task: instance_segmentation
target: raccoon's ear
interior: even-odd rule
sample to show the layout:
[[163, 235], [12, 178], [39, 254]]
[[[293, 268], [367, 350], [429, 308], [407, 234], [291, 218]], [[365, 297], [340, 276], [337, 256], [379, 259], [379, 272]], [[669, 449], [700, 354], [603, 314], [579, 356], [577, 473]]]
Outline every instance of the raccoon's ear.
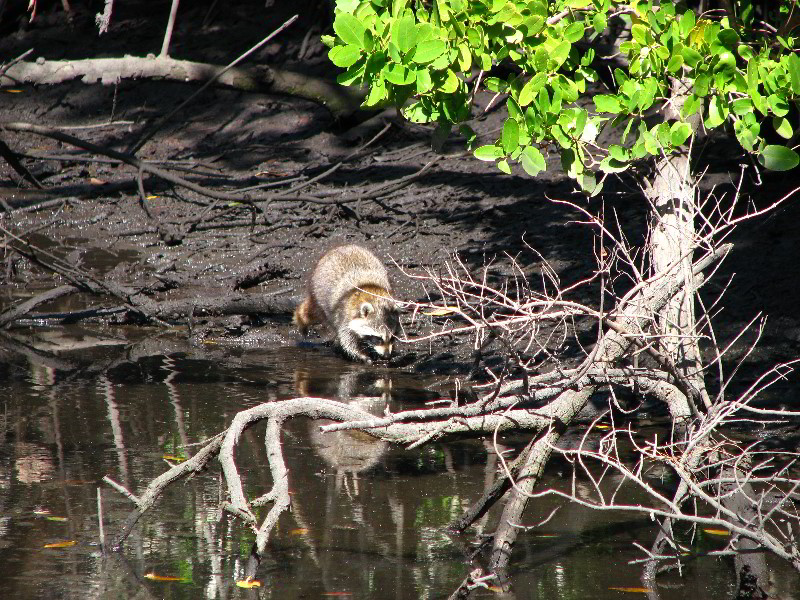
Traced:
[[360, 307], [360, 314], [363, 319], [374, 312], [374, 308], [372, 304], [368, 302], [363, 302]]

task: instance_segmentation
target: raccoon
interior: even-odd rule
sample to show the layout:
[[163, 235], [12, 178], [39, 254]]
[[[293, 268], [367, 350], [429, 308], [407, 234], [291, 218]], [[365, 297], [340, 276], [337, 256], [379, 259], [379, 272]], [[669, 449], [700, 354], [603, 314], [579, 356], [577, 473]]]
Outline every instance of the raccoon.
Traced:
[[390, 357], [393, 349], [393, 339], [399, 329], [399, 313], [391, 294], [391, 288], [385, 267], [373, 253], [361, 246], [349, 245], [335, 248], [324, 254], [313, 270], [305, 299], [295, 310], [293, 320], [302, 334], [306, 335], [309, 327], [320, 323], [334, 334], [336, 343], [347, 356], [353, 359], [369, 363]]

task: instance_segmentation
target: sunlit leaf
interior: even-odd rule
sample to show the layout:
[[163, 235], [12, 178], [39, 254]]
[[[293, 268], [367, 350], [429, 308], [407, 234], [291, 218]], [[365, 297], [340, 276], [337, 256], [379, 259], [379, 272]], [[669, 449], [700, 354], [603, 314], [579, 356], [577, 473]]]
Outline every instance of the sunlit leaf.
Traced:
[[669, 61], [667, 65], [667, 71], [671, 73], [676, 73], [682, 66], [684, 62], [683, 56], [679, 54], [675, 54], [677, 55], [672, 56]]
[[484, 85], [488, 90], [501, 93], [505, 93], [508, 89], [508, 83], [496, 77], [489, 77], [483, 80]]
[[365, 27], [358, 18], [351, 14], [345, 13], [339, 13], [334, 20], [333, 27], [338, 36], [348, 45], [354, 45], [364, 48]]
[[686, 123], [677, 121], [670, 127], [670, 139], [673, 146], [680, 146], [684, 144], [691, 134], [691, 126]]
[[523, 168], [528, 175], [535, 176], [539, 173], [546, 170], [546, 162], [540, 150], [532, 146], [527, 146], [521, 154], [520, 161]]
[[556, 65], [556, 68], [560, 67], [562, 63], [566, 60], [569, 55], [571, 45], [569, 41], [564, 40], [553, 49], [549, 56], [551, 60], [555, 61]]
[[390, 63], [384, 68], [383, 73], [386, 80], [397, 85], [407, 85], [416, 81], [416, 72], [403, 65], [394, 63]]
[[432, 79], [428, 70], [424, 69], [419, 69], [416, 74], [416, 89], [418, 94], [423, 94], [429, 91], [433, 88], [433, 83]]
[[304, 535], [308, 533], [310, 529], [306, 528], [297, 528], [289, 531], [289, 535]]
[[779, 117], [783, 117], [787, 115], [789, 111], [790, 107], [788, 101], [784, 98], [776, 94], [771, 94], [768, 98], [768, 102], [772, 111], [775, 115]]
[[396, 45], [399, 50], [404, 54], [413, 48], [417, 43], [417, 36], [416, 23], [414, 17], [407, 15], [395, 21], [391, 27], [391, 39]]
[[568, 26], [565, 30], [563, 36], [568, 40], [573, 43], [575, 43], [582, 39], [584, 34], [584, 26], [582, 22], [576, 21]]
[[513, 118], [508, 118], [504, 123], [502, 136], [501, 138], [504, 151], [509, 154], [515, 151], [519, 146], [519, 123]]
[[703, 532], [707, 533], [711, 535], [726, 536], [731, 536], [730, 531], [723, 529], [703, 528]]
[[625, 171], [629, 168], [629, 164], [627, 160], [628, 159], [622, 160], [617, 159], [612, 156], [608, 156], [601, 161], [600, 168], [604, 173], [616, 173]]
[[538, 91], [543, 88], [547, 81], [547, 75], [542, 73], [538, 73], [525, 84], [519, 93], [518, 102], [519, 106], [524, 107], [528, 106], [533, 100]]
[[597, 112], [603, 112], [615, 114], [619, 113], [621, 110], [621, 106], [618, 98], [614, 95], [609, 95], [599, 94], [593, 97]]
[[494, 145], [485, 145], [477, 148], [474, 152], [474, 156], [481, 161], [494, 161], [504, 155], [502, 149]]
[[782, 137], [787, 140], [791, 138], [793, 134], [793, 129], [789, 120], [784, 118], [777, 117], [773, 117], [772, 121], [776, 132]]
[[65, 541], [48, 544], [44, 545], [44, 548], [65, 548], [75, 546], [78, 542], [74, 540], [68, 540], [70, 541]]
[[800, 95], [800, 58], [797, 54], [791, 53], [787, 59], [788, 69], [790, 77], [792, 90], [795, 95]]
[[420, 43], [417, 47], [412, 58], [415, 63], [426, 63], [434, 60], [443, 54], [446, 50], [446, 45], [441, 39], [432, 39]]
[[249, 589], [252, 588], [261, 587], [261, 582], [257, 580], [240, 580], [236, 582], [237, 587]]
[[48, 516], [47, 515], [46, 520], [58, 522], [65, 522], [69, 520], [65, 517], [57, 516]]
[[330, 49], [328, 56], [332, 63], [339, 67], [344, 68], [349, 67], [357, 62], [361, 55], [361, 51], [356, 45], [347, 45], [343, 46], [336, 46]]
[[779, 145], [767, 145], [762, 151], [758, 158], [760, 162], [765, 168], [776, 171], [787, 171], [796, 167], [800, 162], [800, 155], [792, 149]]

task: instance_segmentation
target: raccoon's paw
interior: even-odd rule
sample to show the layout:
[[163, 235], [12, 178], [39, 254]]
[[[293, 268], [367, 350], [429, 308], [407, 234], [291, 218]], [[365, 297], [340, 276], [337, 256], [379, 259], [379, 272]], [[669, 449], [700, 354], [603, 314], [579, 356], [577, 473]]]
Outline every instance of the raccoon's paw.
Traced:
[[376, 352], [374, 357], [369, 350], [371, 349], [362, 342], [364, 341], [348, 329], [338, 331], [336, 338], [336, 344], [341, 351], [350, 359], [368, 364], [372, 364], [375, 358], [379, 358]]

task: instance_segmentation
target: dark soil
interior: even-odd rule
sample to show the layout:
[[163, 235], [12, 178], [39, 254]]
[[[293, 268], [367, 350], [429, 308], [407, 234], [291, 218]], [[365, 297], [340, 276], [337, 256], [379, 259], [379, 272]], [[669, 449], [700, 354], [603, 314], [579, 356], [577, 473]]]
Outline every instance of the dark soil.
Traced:
[[[90, 160], [92, 155], [46, 137], [2, 131], [0, 136], [46, 188], [39, 192], [4, 163], [0, 165], [0, 197], [5, 202], [1, 227], [104, 281], [142, 292], [151, 300], [186, 299], [211, 300], [239, 292], [292, 300], [300, 295], [307, 271], [327, 248], [344, 243], [362, 243], [411, 274], [440, 270], [455, 252], [474, 273], [489, 263], [495, 282], [512, 275], [510, 256], [517, 258], [526, 275], [538, 276], [541, 252], [566, 286], [588, 276], [595, 267], [593, 232], [579, 212], [554, 200], [567, 199], [595, 212], [615, 210], [631, 244], [643, 245], [648, 206], [631, 183], [609, 182], [602, 196], [585, 201], [554, 159], [548, 172], [533, 180], [518, 169], [510, 176], [463, 153], [463, 140], [452, 135], [440, 156], [430, 150], [431, 129], [403, 122], [393, 112], [362, 114], [337, 123], [323, 106], [301, 99], [210, 88], [162, 127], [137, 155], [157, 165], [180, 165], [176, 174], [211, 189], [230, 191], [271, 183], [274, 187], [249, 192], [256, 205], [218, 201], [145, 175], [146, 211], [138, 198], [135, 168]], [[800, 348], [797, 272], [800, 209], [795, 202], [740, 228], [736, 248], [705, 296], [711, 300], [734, 272], [716, 329], [722, 345], [758, 312], [771, 315], [759, 351], [748, 359], [754, 371], [797, 356]], [[160, 118], [194, 92], [197, 86], [153, 81], [123, 81], [111, 86], [74, 83], [0, 89], [0, 122], [21, 121], [65, 129], [73, 136], [119, 150], [129, 147]], [[303, 18], [249, 61], [329, 78], [336, 76], [318, 36], [328, 25], [327, 2], [297, 8], [280, 2], [265, 10], [263, 2], [209, 3], [181, 6], [171, 56], [225, 65], [290, 17], [289, 8], [302, 9]], [[158, 53], [169, 2], [129, 2], [116, 5], [110, 32], [98, 38], [91, 13], [79, 5], [71, 20], [57, 7], [47, 9], [29, 26], [11, 7], [3, 18], [0, 58], [8, 60], [33, 47], [33, 58], [61, 59]], [[192, 336], [225, 337], [245, 343], [298, 344], [285, 309], [278, 316], [190, 314]], [[5, 247], [0, 306], [6, 308], [18, 300], [68, 281]], [[465, 372], [470, 367], [471, 343], [442, 339], [401, 349], [416, 369]], [[710, 169], [703, 188], [730, 193], [744, 157], [729, 154], [727, 143], [709, 145], [701, 158]], [[439, 159], [428, 172], [398, 191], [354, 201], [342, 201], [412, 174], [434, 158]], [[85, 294], [35, 308], [36, 313], [98, 307], [98, 296]], [[392, 267], [397, 294], [405, 300], [426, 300], [424, 287]], [[471, 124], [486, 141], [495, 139], [504, 110], [491, 110]], [[791, 177], [746, 190], [763, 206], [779, 198]], [[342, 160], [341, 168], [303, 189], [306, 199], [269, 197], [320, 174]], [[410, 315], [404, 320], [409, 334], [425, 333], [433, 325], [429, 319], [411, 321]], [[474, 114], [480, 114], [491, 98], [478, 96]], [[586, 288], [576, 299], [593, 304], [592, 288]], [[105, 296], [101, 305], [118, 307], [121, 299]], [[388, 129], [370, 147], [359, 149], [388, 125]], [[111, 322], [135, 318], [128, 313], [107, 318]], [[741, 356], [750, 334], [731, 357]]]

